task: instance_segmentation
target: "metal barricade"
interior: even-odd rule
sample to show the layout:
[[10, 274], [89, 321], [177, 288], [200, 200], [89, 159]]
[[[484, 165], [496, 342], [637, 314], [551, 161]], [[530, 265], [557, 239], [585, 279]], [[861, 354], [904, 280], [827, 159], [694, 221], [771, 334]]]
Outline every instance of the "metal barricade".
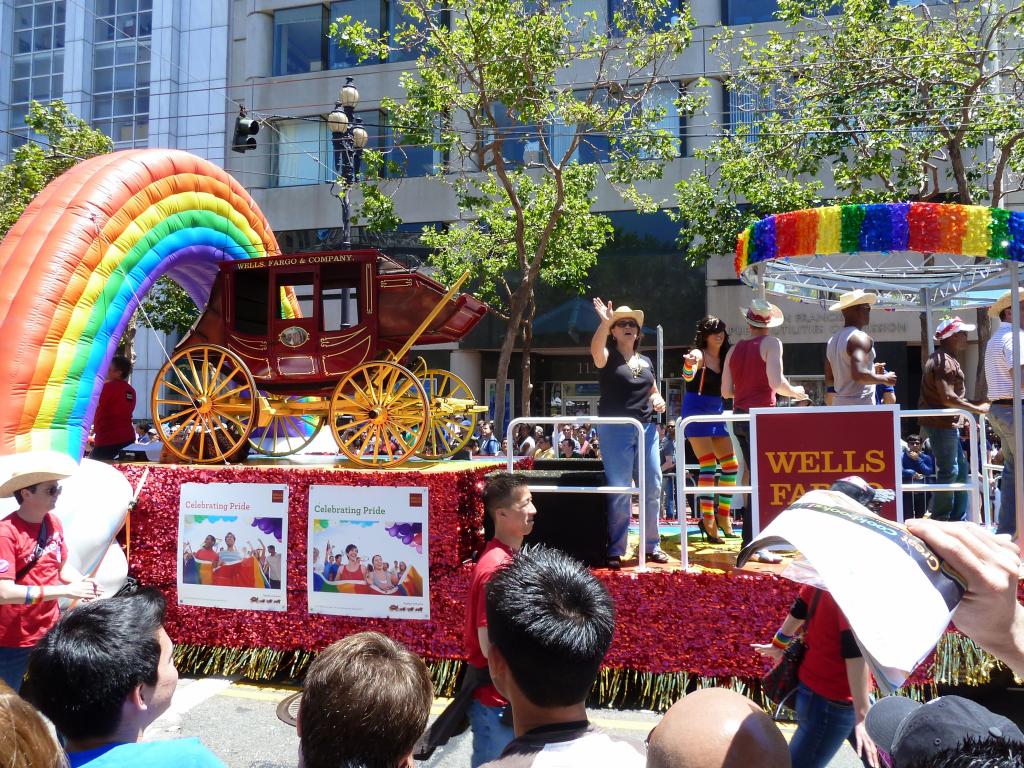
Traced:
[[638, 439], [638, 473], [636, 486], [565, 486], [529, 484], [530, 492], [561, 493], [585, 493], [639, 495], [639, 525], [640, 537], [638, 570], [646, 570], [645, 560], [646, 540], [646, 469], [643, 452], [644, 440], [644, 427], [638, 420], [624, 417], [561, 416], [559, 417], [521, 417], [511, 420], [506, 431], [507, 449], [507, 471], [513, 471], [515, 458], [512, 436], [515, 427], [521, 424], [548, 424], [557, 425], [568, 424], [579, 425], [588, 424], [622, 425], [635, 427]]
[[[970, 471], [967, 483], [926, 484], [922, 483], [907, 483], [901, 485], [901, 490], [911, 492], [930, 491], [975, 491], [969, 495], [972, 519], [979, 520], [979, 493], [983, 490], [978, 462], [978, 425], [973, 413], [960, 409], [928, 409], [924, 410], [902, 410], [898, 411], [900, 419], [927, 416], [960, 415], [966, 416], [970, 425]], [[692, 423], [727, 422], [750, 421], [750, 413], [739, 414], [726, 410], [723, 414], [682, 417], [676, 420], [675, 450], [677, 458], [685, 455], [685, 427]], [[686, 507], [685, 500], [687, 496], [699, 496], [714, 492], [714, 488], [709, 489], [698, 486], [685, 487], [685, 482], [680, 482], [680, 462], [677, 460], [674, 474], [677, 500], [676, 507], [682, 512]], [[687, 528], [685, 520], [681, 516], [681, 561], [684, 568], [688, 567]], [[754, 488], [749, 485], [736, 485], [728, 489], [730, 495], [750, 495]], [[749, 474], [749, 457], [743, 456], [745, 468]], [[986, 513], [986, 525], [990, 522]], [[751, 446], [752, 451], [756, 450], [755, 446]], [[902, 478], [902, 466], [899, 470]]]

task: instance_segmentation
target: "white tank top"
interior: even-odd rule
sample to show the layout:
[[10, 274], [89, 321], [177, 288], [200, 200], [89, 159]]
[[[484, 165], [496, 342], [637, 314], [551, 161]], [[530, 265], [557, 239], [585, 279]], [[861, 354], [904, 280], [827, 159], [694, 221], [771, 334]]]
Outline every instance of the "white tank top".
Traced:
[[[859, 330], [852, 326], [845, 326], [829, 339], [826, 352], [833, 374], [835, 394], [833, 400], [833, 405], [874, 405], [874, 385], [862, 385], [854, 381], [851, 376], [851, 358], [847, 351], [848, 342], [851, 335]], [[869, 357], [869, 365], [873, 368], [875, 357], [873, 344]]]

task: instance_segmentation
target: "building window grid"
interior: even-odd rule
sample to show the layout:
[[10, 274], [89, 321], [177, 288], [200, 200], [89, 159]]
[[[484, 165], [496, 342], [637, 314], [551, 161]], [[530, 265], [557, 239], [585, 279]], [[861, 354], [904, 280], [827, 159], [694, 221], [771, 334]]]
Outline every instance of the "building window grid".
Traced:
[[[323, 116], [278, 120], [273, 123], [271, 146], [271, 162], [269, 186], [273, 188], [314, 185], [333, 181], [335, 176], [331, 133]], [[378, 150], [383, 146], [384, 113], [378, 110], [363, 110], [355, 112], [355, 117], [362, 119], [369, 138], [365, 149]]]
[[736, 133], [743, 129], [747, 129], [745, 139], [749, 144], [757, 141], [760, 134], [760, 126], [764, 119], [775, 107], [776, 101], [773, 95], [760, 93], [751, 88], [741, 88], [736, 90], [729, 90], [729, 127], [731, 132]]
[[15, 135], [10, 138], [12, 149], [32, 139], [43, 139], [31, 135], [25, 121], [32, 99], [44, 103], [63, 96], [63, 72], [66, 7], [66, 0], [16, 0], [13, 11], [14, 21], [12, 32], [12, 75], [9, 95], [8, 130]]
[[95, 41], [93, 52], [93, 126], [110, 137], [116, 149], [146, 146], [148, 142], [151, 57], [149, 47], [152, 31], [152, 0], [96, 0]]

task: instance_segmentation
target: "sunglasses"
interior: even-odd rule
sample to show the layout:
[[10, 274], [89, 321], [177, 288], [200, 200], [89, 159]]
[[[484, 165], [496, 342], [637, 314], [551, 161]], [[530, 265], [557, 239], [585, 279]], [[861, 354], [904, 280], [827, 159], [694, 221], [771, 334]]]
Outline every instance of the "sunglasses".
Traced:
[[635, 321], [629, 320], [625, 320], [614, 323], [613, 327], [631, 327], [635, 328], [639, 327]]
[[36, 489], [38, 493], [40, 491], [52, 497], [58, 496], [62, 492], [62, 488], [59, 484], [45, 489], [39, 489], [37, 485]]

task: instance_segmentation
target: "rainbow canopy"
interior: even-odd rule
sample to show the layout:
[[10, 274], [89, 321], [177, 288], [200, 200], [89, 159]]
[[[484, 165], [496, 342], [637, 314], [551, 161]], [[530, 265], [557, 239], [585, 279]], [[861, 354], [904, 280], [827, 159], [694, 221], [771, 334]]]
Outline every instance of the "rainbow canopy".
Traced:
[[[854, 286], [876, 289], [882, 299], [889, 298], [892, 306], [902, 307], [923, 291], [931, 305], [977, 303], [977, 296], [967, 297], [971, 287], [992, 282], [1003, 270], [1001, 261], [1024, 261], [1024, 212], [955, 204], [909, 203], [830, 206], [771, 215], [750, 226], [738, 236], [734, 264], [737, 275], [753, 285], [758, 271], [766, 281], [777, 281], [802, 293], [833, 292]], [[844, 262], [835, 256], [859, 256]], [[824, 257], [833, 257], [827, 266], [821, 264]], [[803, 280], [792, 277], [802, 272]], [[775, 292], [794, 292], [771, 288]], [[860, 258], [871, 253], [872, 259]]]
[[49, 449], [81, 455], [107, 368], [125, 328], [144, 294], [165, 274], [184, 288], [201, 310], [206, 306], [219, 261], [262, 257], [280, 251], [269, 224], [247, 192], [226, 171], [195, 155], [176, 150], [148, 149], [116, 152], [84, 161], [54, 180], [36, 198], [0, 244], [0, 377], [6, 383], [6, 396], [0, 400], [3, 451]]

